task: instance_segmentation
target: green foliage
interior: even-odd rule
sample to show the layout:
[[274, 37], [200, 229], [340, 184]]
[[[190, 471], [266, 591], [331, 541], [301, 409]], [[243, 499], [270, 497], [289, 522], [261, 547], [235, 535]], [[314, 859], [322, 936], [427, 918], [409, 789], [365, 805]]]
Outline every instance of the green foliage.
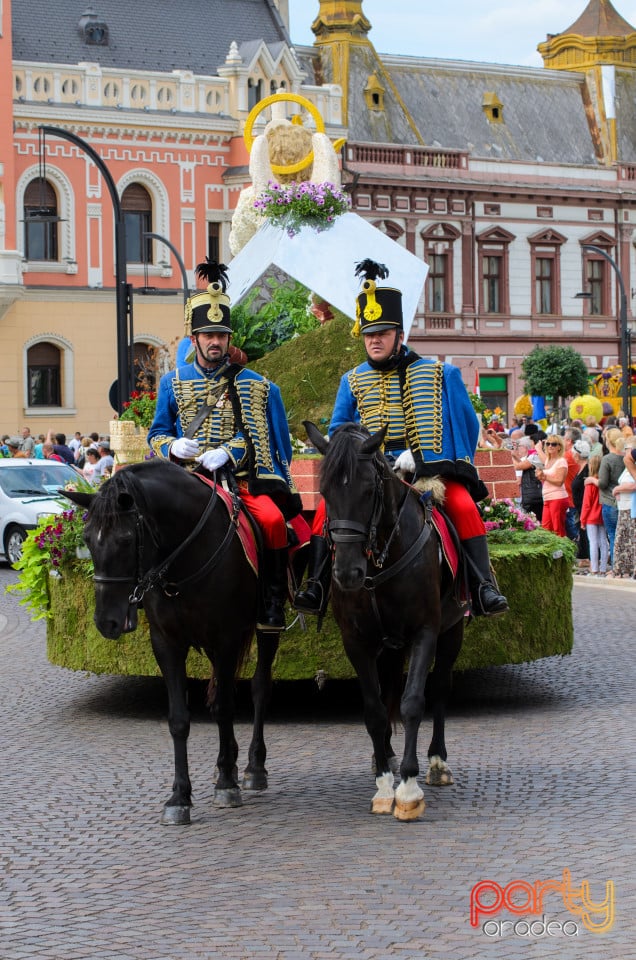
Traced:
[[333, 320], [286, 343], [254, 364], [254, 369], [276, 383], [281, 390], [289, 421], [291, 434], [295, 437], [305, 437], [302, 421], [308, 419], [314, 422], [322, 429], [328, 427], [340, 379], [344, 373], [365, 359], [364, 347], [361, 338], [355, 339], [349, 334], [354, 322], [333, 308], [335, 315]]
[[123, 403], [123, 410], [120, 416], [120, 420], [132, 421], [139, 426], [149, 428], [153, 421], [155, 413], [157, 397], [155, 391], [131, 391], [130, 400]]
[[255, 361], [287, 341], [317, 327], [318, 321], [309, 310], [310, 293], [304, 286], [293, 280], [282, 282], [270, 276], [265, 282], [267, 290], [255, 289], [231, 309], [232, 343], [246, 353], [250, 362]]
[[571, 347], [553, 345], [546, 347], [536, 346], [523, 361], [521, 367], [525, 391], [528, 395], [550, 397], [556, 401], [560, 398], [571, 397], [586, 393], [588, 389], [589, 374], [582, 356]]
[[[50, 586], [51, 578], [71, 573], [86, 577], [92, 576], [93, 564], [84, 545], [83, 536], [86, 513], [80, 506], [41, 519], [37, 527], [29, 532], [22, 546], [22, 557], [13, 567], [20, 572], [18, 582], [6, 587], [6, 592], [21, 595], [20, 604], [26, 606], [31, 612], [33, 621], [51, 617]], [[95, 494], [95, 487], [86, 481], [79, 479], [67, 488]], [[67, 505], [68, 501], [61, 498], [59, 503]]]
[[[500, 587], [508, 599], [512, 611], [504, 617], [474, 619], [467, 628], [457, 669], [464, 670], [502, 664], [528, 662], [544, 657], [569, 654], [573, 648], [572, 597], [572, 568], [575, 546], [569, 541], [543, 530], [528, 532], [501, 530], [488, 535], [491, 557]], [[138, 630], [123, 636], [115, 643], [102, 638], [93, 623], [94, 587], [83, 576], [73, 574], [51, 581], [53, 615], [47, 622], [47, 654], [51, 662], [70, 669], [122, 675], [154, 676], [159, 673], [151, 648], [147, 621], [140, 610]], [[288, 611], [289, 629], [281, 635], [280, 646], [274, 665], [274, 675], [277, 680], [313, 679], [320, 669], [331, 679], [352, 678], [354, 671], [345, 655], [339, 631], [329, 611], [321, 632], [317, 632], [315, 618], [307, 617], [307, 630], [303, 631], [297, 619], [291, 626], [294, 614]], [[210, 675], [210, 666], [206, 657], [191, 650], [187, 662], [188, 676], [206, 680]], [[253, 651], [242, 675], [248, 678], [254, 670], [255, 656]]]

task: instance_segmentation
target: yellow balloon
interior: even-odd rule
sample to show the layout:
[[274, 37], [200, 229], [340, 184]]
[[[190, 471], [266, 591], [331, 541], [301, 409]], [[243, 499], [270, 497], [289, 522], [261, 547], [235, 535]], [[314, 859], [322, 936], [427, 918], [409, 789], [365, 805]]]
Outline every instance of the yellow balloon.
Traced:
[[530, 396], [525, 394], [517, 398], [514, 405], [513, 411], [516, 416], [532, 416], [533, 411], [532, 402]]
[[570, 419], [579, 419], [585, 424], [588, 417], [593, 416], [598, 423], [603, 416], [603, 405], [599, 398], [592, 395], [582, 395], [572, 399], [569, 409], [569, 415]]

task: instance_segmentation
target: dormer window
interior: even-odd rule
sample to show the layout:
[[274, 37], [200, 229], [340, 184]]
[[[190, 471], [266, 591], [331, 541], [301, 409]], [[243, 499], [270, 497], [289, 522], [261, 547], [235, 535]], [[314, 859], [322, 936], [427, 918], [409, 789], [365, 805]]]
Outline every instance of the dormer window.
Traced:
[[494, 123], [503, 123], [503, 105], [495, 92], [487, 92], [483, 94], [482, 104], [482, 108], [489, 122]]
[[384, 111], [384, 99], [385, 89], [380, 82], [376, 74], [374, 73], [368, 77], [367, 85], [364, 90], [365, 101], [368, 109], [377, 112]]
[[91, 6], [87, 7], [78, 24], [78, 28], [83, 41], [88, 45], [108, 45], [109, 39], [109, 35], [108, 26], [104, 20], [99, 18], [95, 10]]

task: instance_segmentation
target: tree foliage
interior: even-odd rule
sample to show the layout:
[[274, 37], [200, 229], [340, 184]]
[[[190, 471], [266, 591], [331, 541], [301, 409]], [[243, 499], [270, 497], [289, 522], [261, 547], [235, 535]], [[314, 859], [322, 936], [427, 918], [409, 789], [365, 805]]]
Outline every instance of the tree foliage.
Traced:
[[231, 308], [231, 319], [233, 332], [232, 343], [246, 353], [251, 363], [289, 340], [319, 326], [319, 320], [309, 311], [310, 292], [301, 284], [293, 280], [281, 282], [276, 278], [266, 278], [264, 287], [257, 287], [242, 301]]
[[588, 393], [589, 372], [581, 355], [571, 347], [553, 345], [546, 347], [536, 346], [522, 362], [521, 369], [526, 393], [535, 396], [551, 397], [557, 404], [559, 399]]

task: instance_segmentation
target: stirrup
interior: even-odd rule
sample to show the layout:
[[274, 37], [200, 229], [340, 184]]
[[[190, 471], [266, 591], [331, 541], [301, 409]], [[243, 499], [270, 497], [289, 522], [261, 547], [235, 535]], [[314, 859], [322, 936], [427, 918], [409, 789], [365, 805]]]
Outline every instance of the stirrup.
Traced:
[[295, 594], [292, 605], [294, 609], [302, 613], [317, 615], [321, 614], [325, 599], [323, 587], [319, 581], [312, 579], [307, 581], [307, 585], [305, 589], [299, 589]]
[[[481, 615], [491, 617], [501, 615], [509, 612], [509, 606], [506, 597], [499, 593], [493, 582], [483, 581], [479, 584], [477, 591], [478, 603], [479, 610], [474, 612]], [[484, 603], [483, 596], [486, 587], [492, 594], [491, 601], [487, 609]]]
[[264, 607], [259, 615], [256, 626], [257, 629], [264, 632], [280, 632], [285, 630], [286, 626], [284, 608], [284, 604], [276, 600], [271, 600], [263, 605]]

